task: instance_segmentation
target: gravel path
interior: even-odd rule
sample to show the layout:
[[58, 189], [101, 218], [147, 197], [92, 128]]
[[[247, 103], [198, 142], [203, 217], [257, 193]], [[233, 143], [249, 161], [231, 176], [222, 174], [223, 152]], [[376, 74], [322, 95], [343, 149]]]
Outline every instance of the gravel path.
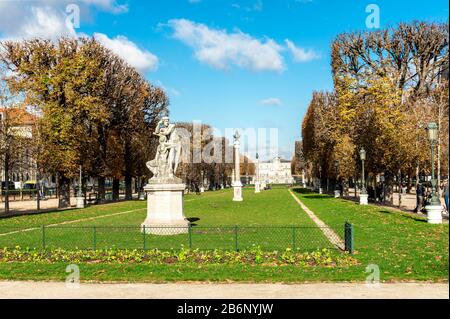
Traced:
[[326, 224], [321, 220], [294, 194], [290, 188], [289, 191], [290, 193], [294, 199], [314, 222], [321, 230], [331, 243], [337, 247], [342, 250], [345, 250], [345, 245], [341, 238]]
[[177, 299], [242, 299], [246, 298], [257, 299], [320, 299], [343, 298], [347, 299], [360, 298], [387, 298], [391, 299], [424, 298], [449, 299], [449, 283], [396, 283], [380, 284], [376, 286], [369, 286], [363, 283], [322, 283], [300, 284], [243, 284], [233, 283], [229, 284], [205, 283], [179, 283], [157, 284], [146, 283], [134, 284], [123, 284], [81, 283], [78, 287], [68, 286], [63, 282], [0, 281], [0, 298], [37, 298], [41, 299], [54, 298], [70, 299], [75, 298], [98, 298], [105, 299], [109, 298], [158, 299], [172, 298]]

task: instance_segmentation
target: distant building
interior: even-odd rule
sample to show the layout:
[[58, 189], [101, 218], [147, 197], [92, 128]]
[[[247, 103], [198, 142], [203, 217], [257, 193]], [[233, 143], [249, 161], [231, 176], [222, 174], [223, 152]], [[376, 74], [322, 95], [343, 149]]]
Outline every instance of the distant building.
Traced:
[[261, 162], [259, 165], [259, 170], [260, 180], [268, 183], [275, 184], [290, 184], [294, 183], [294, 179], [291, 172], [291, 161], [282, 159], [280, 157], [276, 157], [270, 161], [266, 162]]
[[[6, 121], [12, 121], [9, 123], [14, 123], [9, 128], [15, 136], [18, 136], [29, 140], [28, 146], [31, 145], [33, 136], [32, 131], [32, 127], [35, 121], [35, 117], [22, 108], [14, 108], [10, 109], [0, 108], [0, 125], [6, 125]], [[9, 173], [9, 177], [10, 181], [21, 187], [22, 184], [27, 181], [36, 181], [36, 163], [32, 155], [31, 149], [29, 147], [25, 147], [19, 154], [15, 154], [16, 160]], [[0, 178], [3, 182], [5, 179], [5, 174], [3, 165], [2, 163], [0, 170]]]

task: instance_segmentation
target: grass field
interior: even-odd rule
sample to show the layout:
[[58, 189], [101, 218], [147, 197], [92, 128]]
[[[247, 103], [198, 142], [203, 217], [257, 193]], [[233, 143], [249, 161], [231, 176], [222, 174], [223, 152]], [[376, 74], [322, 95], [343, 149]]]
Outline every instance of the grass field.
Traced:
[[[94, 249], [120, 248], [135, 249], [176, 249], [182, 247], [231, 250], [236, 249], [246, 249], [256, 245], [266, 250], [284, 249], [288, 247], [309, 250], [334, 247], [323, 235], [321, 231], [298, 205], [285, 188], [277, 188], [257, 195], [252, 189], [244, 189], [245, 202], [231, 202], [232, 192], [228, 190], [204, 193], [200, 195], [189, 195], [185, 197], [185, 213], [192, 225], [191, 233], [167, 236], [145, 235], [141, 232], [140, 225], [146, 217], [145, 202], [139, 201], [126, 202], [96, 206], [81, 210], [74, 210], [38, 215], [14, 217], [0, 220], [0, 247], [12, 247], [17, 246], [35, 248]], [[43, 230], [42, 225], [46, 225]]]
[[333, 198], [329, 196], [309, 193], [302, 193], [300, 189], [295, 193], [303, 202], [309, 208], [323, 221], [331, 227], [340, 230], [336, 226], [347, 220], [352, 223], [354, 228], [355, 256], [364, 267], [370, 264], [377, 265], [380, 271], [380, 276], [385, 280], [400, 278], [404, 279], [427, 280], [439, 278], [448, 280], [449, 266], [449, 223], [437, 225], [428, 224], [425, 218], [420, 216], [396, 212], [370, 205], [363, 207], [351, 201]]
[[[349, 266], [325, 266], [303, 267], [295, 265], [273, 266], [267, 265], [227, 264], [194, 264], [110, 263], [80, 263], [81, 280], [142, 282], [183, 281], [195, 280], [212, 281], [289, 282], [320, 281], [365, 281], [375, 267], [379, 267], [381, 281], [409, 281], [413, 280], [448, 281], [448, 249], [449, 231], [448, 224], [430, 225], [421, 217], [395, 212], [372, 206], [361, 206], [352, 202], [298, 190], [295, 195], [323, 221], [341, 235], [344, 221], [349, 221], [354, 225], [355, 252], [353, 256], [358, 262]], [[233, 239], [227, 234], [220, 236], [201, 231], [203, 227], [214, 225], [232, 226], [236, 225], [261, 226], [275, 225], [285, 232], [281, 234], [273, 230], [253, 236], [240, 235], [240, 248], [244, 249], [253, 242], [267, 249], [275, 248], [270, 242], [288, 247], [292, 244], [292, 225], [310, 227], [314, 225], [312, 221], [293, 199], [286, 188], [282, 188], [255, 194], [250, 188], [244, 191], [244, 203], [231, 202], [232, 194], [229, 190], [205, 193], [200, 196], [192, 195], [185, 196], [185, 214], [194, 224], [193, 243], [206, 248], [216, 248], [233, 249]], [[93, 217], [108, 216], [90, 220], [81, 220], [64, 226], [86, 227], [91, 232], [92, 226], [125, 225], [137, 227], [145, 218], [145, 202], [133, 201], [91, 207], [87, 209], [1, 219], [0, 226], [38, 228], [30, 232], [0, 236], [0, 245], [14, 243], [35, 232], [36, 240], [40, 240], [40, 224], [53, 224]], [[64, 280], [67, 275], [65, 271], [66, 263], [0, 262], [0, 279]], [[97, 234], [97, 245], [103, 245], [106, 236], [112, 236], [118, 244], [141, 247], [142, 235], [137, 229], [130, 238], [127, 233]], [[92, 246], [92, 234], [73, 229], [73, 240], [68, 242], [56, 234], [50, 234], [48, 245], [67, 243], [69, 245], [80, 244], [82, 238], [86, 238], [86, 246]], [[312, 249], [315, 243], [328, 243], [318, 228], [311, 228], [317, 232], [308, 236], [297, 234], [297, 245]], [[174, 240], [177, 236], [149, 238], [148, 249], [153, 244], [165, 247], [175, 246]], [[179, 235], [177, 243], [187, 245], [187, 235]], [[132, 211], [118, 216], [114, 214]], [[0, 232], [6, 232], [4, 227]], [[368, 265], [370, 272], [366, 272]]]

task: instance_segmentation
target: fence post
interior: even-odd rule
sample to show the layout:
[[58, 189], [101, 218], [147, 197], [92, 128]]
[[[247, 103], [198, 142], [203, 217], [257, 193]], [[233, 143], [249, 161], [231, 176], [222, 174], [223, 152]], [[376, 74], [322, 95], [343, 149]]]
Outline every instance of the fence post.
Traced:
[[42, 234], [42, 249], [44, 250], [46, 249], [46, 245], [45, 230], [45, 225], [43, 225], [41, 226]]
[[345, 236], [345, 250], [349, 252], [351, 254], [353, 254], [354, 248], [354, 237], [353, 239], [354, 234], [353, 229], [353, 225], [347, 221], [346, 220], [344, 228]]
[[96, 248], [96, 226], [93, 226], [93, 249], [95, 252]]
[[235, 250], [238, 251], [239, 251], [238, 240], [238, 227], [236, 224], [234, 228], [235, 238]]
[[146, 227], [145, 225], [141, 226], [144, 228], [142, 228], [143, 236], [143, 249], [145, 252], [146, 248]]
[[188, 229], [188, 233], [189, 245], [189, 249], [192, 249], [192, 227], [190, 223], [189, 222]]
[[292, 228], [292, 249], [295, 250], [296, 250], [296, 229], [295, 224]]

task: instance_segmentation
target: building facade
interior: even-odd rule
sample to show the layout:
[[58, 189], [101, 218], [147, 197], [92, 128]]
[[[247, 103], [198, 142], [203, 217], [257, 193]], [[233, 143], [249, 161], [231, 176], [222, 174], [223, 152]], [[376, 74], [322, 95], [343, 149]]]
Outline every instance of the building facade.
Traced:
[[263, 162], [259, 163], [259, 172], [260, 180], [270, 184], [290, 184], [294, 183], [294, 179], [291, 172], [291, 161], [285, 160], [279, 157], [275, 157], [275, 158], [267, 162]]

